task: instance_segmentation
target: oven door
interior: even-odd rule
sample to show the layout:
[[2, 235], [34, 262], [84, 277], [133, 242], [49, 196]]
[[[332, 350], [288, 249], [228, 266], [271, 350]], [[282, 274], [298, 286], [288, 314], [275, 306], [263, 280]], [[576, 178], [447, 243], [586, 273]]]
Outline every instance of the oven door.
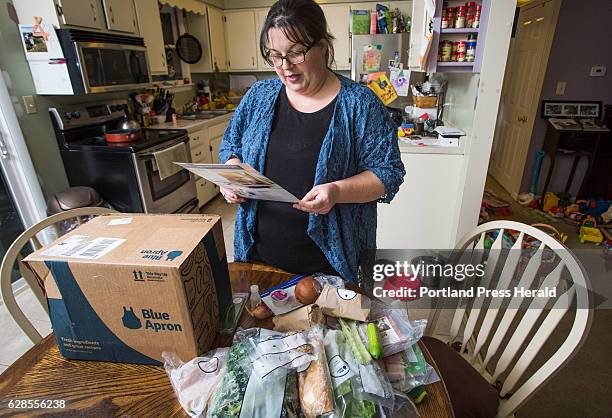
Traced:
[[86, 93], [97, 93], [130, 89], [136, 89], [150, 84], [151, 80], [149, 65], [146, 53], [146, 48], [141, 46], [98, 42], [75, 42], [81, 72]]
[[184, 142], [187, 149], [188, 162], [191, 162], [189, 157], [190, 153], [188, 144], [189, 138], [186, 136], [178, 140], [173, 141], [160, 147], [157, 147], [153, 150], [147, 150], [133, 154], [141, 197], [145, 213], [174, 213], [197, 198], [195, 182], [189, 171], [183, 169], [176, 173], [161, 180], [159, 174], [152, 151], [160, 151], [165, 148], [169, 148], [179, 143]]

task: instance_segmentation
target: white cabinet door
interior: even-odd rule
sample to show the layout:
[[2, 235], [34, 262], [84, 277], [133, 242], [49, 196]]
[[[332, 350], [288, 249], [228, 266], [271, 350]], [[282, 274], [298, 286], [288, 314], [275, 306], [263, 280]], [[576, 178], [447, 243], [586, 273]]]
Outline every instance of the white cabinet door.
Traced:
[[106, 17], [106, 25], [109, 30], [131, 33], [137, 33], [136, 19], [135, 16], [133, 0], [103, 0], [103, 4]]
[[140, 35], [144, 40], [149, 62], [151, 73], [154, 75], [163, 75], [168, 74], [166, 60], [161, 22], [157, 0], [135, 0], [135, 5], [137, 20], [140, 31]]
[[337, 69], [342, 70], [350, 69], [350, 57], [351, 53], [350, 49], [349, 28], [349, 24], [350, 6], [347, 4], [336, 4], [332, 5], [320, 5], [325, 14], [330, 33], [335, 37], [334, 45], [334, 51], [336, 66]]
[[226, 46], [224, 26], [223, 13], [221, 10], [213, 7], [208, 7], [208, 18], [210, 37], [211, 56], [213, 69], [217, 68], [220, 70], [227, 70]]
[[257, 68], [257, 64], [256, 60], [257, 50], [255, 38], [256, 29], [255, 22], [255, 13], [252, 11], [225, 11], [225, 32], [227, 49], [228, 67], [232, 70], [253, 70]]
[[202, 47], [202, 56], [198, 62], [191, 64], [189, 64], [191, 73], [208, 73], [213, 72], [211, 52], [211, 45], [209, 33], [209, 28], [207, 16], [194, 13], [188, 13], [185, 20], [186, 26], [186, 31], [198, 39]]
[[269, 7], [268, 9], [260, 9], [256, 11], [257, 28], [256, 35], [256, 44], [257, 50], [256, 50], [258, 62], [258, 69], [264, 71], [274, 71], [273, 66], [269, 65], [263, 58], [259, 49], [259, 41], [261, 30], [262, 29], [269, 11]]
[[103, 27], [104, 17], [99, 0], [62, 0], [57, 2], [59, 3], [61, 14], [60, 19], [63, 24], [73, 26], [77, 26], [89, 28], [102, 29]]
[[[209, 128], [210, 143], [211, 157], [212, 163], [219, 164], [219, 154], [220, 144], [223, 138], [224, 133], [230, 121], [226, 121], [224, 122], [213, 126]], [[219, 187], [215, 185], [216, 192], [219, 192]]]

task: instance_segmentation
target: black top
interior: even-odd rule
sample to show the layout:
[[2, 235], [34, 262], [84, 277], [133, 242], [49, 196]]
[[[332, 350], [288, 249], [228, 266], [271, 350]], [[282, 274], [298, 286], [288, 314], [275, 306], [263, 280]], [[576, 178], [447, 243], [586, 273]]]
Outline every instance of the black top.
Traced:
[[[275, 112], [266, 155], [264, 174], [300, 199], [312, 189], [321, 146], [331, 123], [336, 99], [323, 108], [313, 113], [302, 113], [290, 106], [284, 86], [276, 103]], [[255, 233], [255, 242], [251, 251], [251, 259], [275, 266], [293, 273], [303, 273], [320, 272], [337, 275], [323, 253], [307, 233], [308, 213], [295, 209], [288, 203], [265, 201], [258, 201]]]

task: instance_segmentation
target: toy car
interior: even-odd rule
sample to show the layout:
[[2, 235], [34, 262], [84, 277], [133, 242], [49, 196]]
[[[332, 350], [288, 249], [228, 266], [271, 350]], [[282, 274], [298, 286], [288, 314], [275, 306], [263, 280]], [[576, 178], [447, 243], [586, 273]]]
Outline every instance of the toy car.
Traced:
[[599, 246], [603, 240], [603, 236], [597, 227], [596, 228], [585, 226], [580, 227], [579, 239], [581, 243], [590, 242], [594, 243]]

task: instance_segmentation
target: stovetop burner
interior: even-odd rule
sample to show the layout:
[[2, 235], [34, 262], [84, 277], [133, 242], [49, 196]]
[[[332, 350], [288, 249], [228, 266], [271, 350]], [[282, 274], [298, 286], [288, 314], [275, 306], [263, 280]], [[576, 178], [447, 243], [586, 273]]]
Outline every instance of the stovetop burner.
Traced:
[[116, 143], [108, 143], [103, 136], [95, 136], [70, 142], [67, 146], [70, 149], [76, 149], [115, 152], [127, 152], [131, 153], [136, 152], [150, 148], [160, 144], [185, 135], [185, 131], [181, 130], [171, 130], [141, 129], [141, 139], [132, 142]]

